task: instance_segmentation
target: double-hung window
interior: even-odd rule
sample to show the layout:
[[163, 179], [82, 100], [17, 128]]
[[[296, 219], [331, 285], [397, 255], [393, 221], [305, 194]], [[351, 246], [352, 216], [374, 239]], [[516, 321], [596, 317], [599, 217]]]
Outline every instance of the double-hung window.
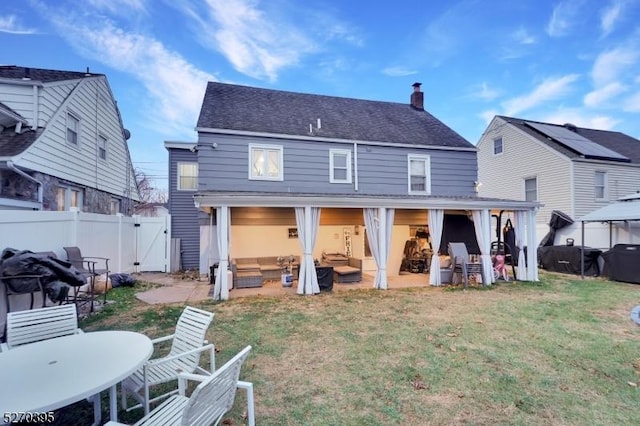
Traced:
[[524, 180], [525, 186], [525, 200], [528, 201], [537, 201], [538, 199], [537, 177], [532, 177], [532, 178], [528, 178]]
[[351, 162], [351, 150], [333, 149], [330, 152], [330, 183], [352, 183]]
[[430, 177], [431, 173], [430, 168], [430, 157], [427, 155], [408, 155], [408, 173], [409, 187], [408, 189], [410, 194], [429, 194], [431, 191], [431, 181]]
[[502, 137], [499, 137], [493, 140], [494, 150], [494, 155], [498, 155], [503, 153], [503, 142]]
[[600, 171], [596, 171], [595, 174], [594, 187], [595, 185], [595, 198], [598, 200], [605, 200], [607, 197], [607, 176], [606, 172]]
[[198, 167], [197, 163], [193, 162], [179, 162], [177, 170], [177, 190], [186, 190], [190, 191], [197, 190], [198, 184]]
[[77, 117], [70, 113], [67, 113], [66, 125], [67, 129], [66, 139], [68, 143], [73, 145], [78, 146], [79, 142], [80, 121]]
[[283, 181], [283, 146], [273, 145], [249, 144], [249, 180], [262, 180]]
[[106, 161], [107, 159], [107, 146], [108, 140], [104, 135], [100, 134], [99, 133], [97, 142], [98, 144], [98, 157], [102, 160]]

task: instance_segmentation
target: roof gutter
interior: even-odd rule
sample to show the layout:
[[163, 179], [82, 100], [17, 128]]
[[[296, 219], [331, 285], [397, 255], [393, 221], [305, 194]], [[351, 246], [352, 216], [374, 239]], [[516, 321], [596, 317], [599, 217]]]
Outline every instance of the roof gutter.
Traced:
[[315, 136], [309, 136], [285, 134], [247, 131], [202, 127], [195, 127], [196, 132], [228, 135], [283, 139], [311, 141], [339, 143], [357, 143], [361, 145], [380, 146], [405, 147], [415, 149], [444, 150], [451, 151], [464, 151], [477, 152], [477, 147], [455, 147], [432, 145], [427, 145], [400, 143], [392, 143], [380, 141], [353, 140], [337, 138], [330, 138]]
[[25, 172], [21, 170], [9, 159], [6, 163], [7, 167], [14, 172], [28, 180], [34, 182], [38, 187], [38, 199], [39, 209], [42, 210], [43, 198], [43, 183], [38, 180], [34, 178]]

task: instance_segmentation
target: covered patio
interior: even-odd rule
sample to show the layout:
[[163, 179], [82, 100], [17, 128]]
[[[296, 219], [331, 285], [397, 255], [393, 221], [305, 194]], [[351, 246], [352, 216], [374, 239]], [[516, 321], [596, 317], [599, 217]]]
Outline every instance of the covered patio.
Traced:
[[[521, 247], [535, 244], [535, 219], [538, 203], [473, 197], [332, 197], [292, 195], [285, 194], [265, 196], [259, 193], [244, 194], [214, 193], [208, 192], [193, 196], [197, 207], [210, 215], [209, 254], [210, 264], [217, 263], [220, 270], [228, 270], [232, 258], [237, 250], [231, 237], [232, 212], [240, 208], [266, 209], [270, 208], [289, 209], [295, 212], [295, 229], [300, 251], [299, 279], [294, 287], [296, 293], [302, 295], [318, 294], [320, 290], [315, 270], [314, 258], [318, 259], [316, 243], [322, 212], [329, 209], [360, 210], [361, 223], [365, 229], [366, 240], [375, 264], [373, 279], [369, 284], [364, 278], [360, 284], [378, 289], [389, 289], [390, 279], [398, 274], [388, 269], [396, 212], [424, 211], [423, 223], [428, 224], [434, 248], [429, 270], [440, 270], [440, 256], [448, 254], [442, 250], [440, 243], [445, 212], [457, 212], [468, 216], [473, 222], [485, 284], [489, 285], [494, 281], [490, 250], [492, 240], [491, 217], [493, 211], [510, 211], [514, 217], [517, 245]], [[536, 250], [528, 250], [525, 257], [525, 252], [520, 250], [518, 280], [538, 281], [537, 268], [527, 268], [526, 265], [537, 265]], [[217, 300], [225, 300], [229, 298], [228, 274], [217, 274], [213, 296]], [[440, 273], [424, 276], [425, 285], [441, 286]], [[256, 217], [253, 221], [257, 223], [260, 219]], [[264, 247], [265, 253], [270, 247]]]

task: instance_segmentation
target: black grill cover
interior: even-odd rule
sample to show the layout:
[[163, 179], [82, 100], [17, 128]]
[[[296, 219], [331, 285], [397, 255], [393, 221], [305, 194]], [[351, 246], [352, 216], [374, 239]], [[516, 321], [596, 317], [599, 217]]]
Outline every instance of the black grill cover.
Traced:
[[333, 286], [333, 266], [326, 267], [316, 266], [316, 270], [319, 288], [322, 291], [331, 291]]
[[[538, 247], [538, 258], [540, 266], [545, 269], [550, 271], [581, 275], [581, 246], [547, 246], [545, 247]], [[598, 276], [600, 272], [598, 264], [598, 257], [602, 254], [601, 250], [588, 247], [584, 247], [584, 274], [590, 276]]]
[[611, 249], [602, 254], [605, 262], [604, 273], [609, 279], [617, 281], [640, 284], [640, 245], [628, 244], [617, 244]]

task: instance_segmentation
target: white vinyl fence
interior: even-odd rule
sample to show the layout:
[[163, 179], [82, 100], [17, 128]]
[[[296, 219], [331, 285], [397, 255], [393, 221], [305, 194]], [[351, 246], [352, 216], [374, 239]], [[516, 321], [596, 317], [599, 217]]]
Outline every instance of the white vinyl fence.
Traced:
[[[50, 211], [9, 211], [0, 211], [0, 251], [9, 248], [20, 250], [29, 250], [35, 252], [52, 251], [61, 259], [66, 259], [66, 253], [63, 248], [67, 246], [78, 246], [84, 256], [108, 257], [110, 273], [127, 273], [147, 271], [169, 272], [168, 239], [170, 235], [170, 216], [154, 217], [111, 215], [105, 215], [75, 211], [58, 212]], [[0, 325], [3, 325], [5, 316], [5, 303], [4, 286], [0, 284]], [[16, 310], [13, 303], [17, 297], [13, 295], [11, 303], [12, 310]]]

